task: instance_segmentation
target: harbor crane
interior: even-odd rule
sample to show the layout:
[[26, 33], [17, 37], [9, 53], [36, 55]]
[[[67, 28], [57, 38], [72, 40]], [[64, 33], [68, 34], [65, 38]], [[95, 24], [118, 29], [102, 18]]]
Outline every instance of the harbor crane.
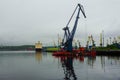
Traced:
[[[86, 17], [83, 6], [80, 4], [78, 4], [75, 9], [67, 24], [66, 27], [63, 28], [64, 32], [64, 36], [62, 41], [62, 45], [64, 50], [67, 51], [71, 52], [73, 49], [72, 44], [73, 40], [76, 30], [77, 26], [80, 13], [80, 11], [81, 11], [85, 19]], [[77, 15], [76, 18], [72, 31], [70, 31], [68, 26], [72, 19], [74, 15], [77, 10], [78, 9]]]

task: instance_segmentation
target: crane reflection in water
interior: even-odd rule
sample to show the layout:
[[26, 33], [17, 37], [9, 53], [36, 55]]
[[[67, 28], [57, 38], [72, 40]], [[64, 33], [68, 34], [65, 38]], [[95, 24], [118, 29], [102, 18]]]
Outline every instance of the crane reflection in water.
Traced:
[[72, 80], [77, 80], [77, 78], [74, 71], [73, 62], [73, 58], [72, 57], [68, 57], [64, 58], [61, 57], [61, 63], [64, 71], [65, 77], [64, 79], [67, 80], [71, 80], [72, 77], [74, 79]]
[[73, 57], [60, 57], [61, 64], [64, 71], [65, 76], [64, 79], [65, 80], [77, 80], [77, 78], [74, 70], [73, 63]]

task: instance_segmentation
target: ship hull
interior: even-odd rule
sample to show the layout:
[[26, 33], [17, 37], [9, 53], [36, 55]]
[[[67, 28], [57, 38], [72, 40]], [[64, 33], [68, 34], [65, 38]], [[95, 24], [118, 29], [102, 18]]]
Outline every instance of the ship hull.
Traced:
[[43, 50], [40, 48], [37, 49], [35, 49], [35, 51], [40, 52]]

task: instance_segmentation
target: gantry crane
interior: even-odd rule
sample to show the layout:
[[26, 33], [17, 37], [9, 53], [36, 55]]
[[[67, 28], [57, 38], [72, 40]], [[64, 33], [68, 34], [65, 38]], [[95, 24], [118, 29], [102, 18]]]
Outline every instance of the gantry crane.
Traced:
[[[80, 11], [81, 11], [85, 19], [86, 17], [83, 6], [80, 4], [78, 4], [75, 9], [71, 17], [70, 18], [70, 19], [67, 24], [66, 27], [63, 28], [64, 32], [64, 36], [62, 41], [62, 45], [64, 50], [72, 52], [71, 51], [73, 50], [72, 43], [76, 30], [78, 22]], [[73, 28], [71, 32], [70, 31], [68, 26], [72, 19], [77, 9], [78, 9], [78, 11], [75, 22]]]
[[95, 45], [96, 47], [95, 42], [92, 35], [91, 35], [89, 36], [88, 37], [88, 38], [86, 46], [87, 49], [91, 49], [95, 47]]

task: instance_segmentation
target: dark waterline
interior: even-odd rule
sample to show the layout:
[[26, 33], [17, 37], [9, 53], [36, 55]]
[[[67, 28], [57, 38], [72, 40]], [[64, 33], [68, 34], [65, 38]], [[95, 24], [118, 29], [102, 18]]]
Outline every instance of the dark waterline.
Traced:
[[73, 58], [69, 57], [69, 58], [64, 57], [60, 58], [55, 58], [57, 57], [52, 56], [52, 53], [47, 53], [43, 52], [41, 53], [37, 53], [33, 51], [0, 51], [0, 80], [120, 80], [120, 57], [101, 56], [99, 56], [95, 57], [97, 58], [87, 57], [83, 57]]

